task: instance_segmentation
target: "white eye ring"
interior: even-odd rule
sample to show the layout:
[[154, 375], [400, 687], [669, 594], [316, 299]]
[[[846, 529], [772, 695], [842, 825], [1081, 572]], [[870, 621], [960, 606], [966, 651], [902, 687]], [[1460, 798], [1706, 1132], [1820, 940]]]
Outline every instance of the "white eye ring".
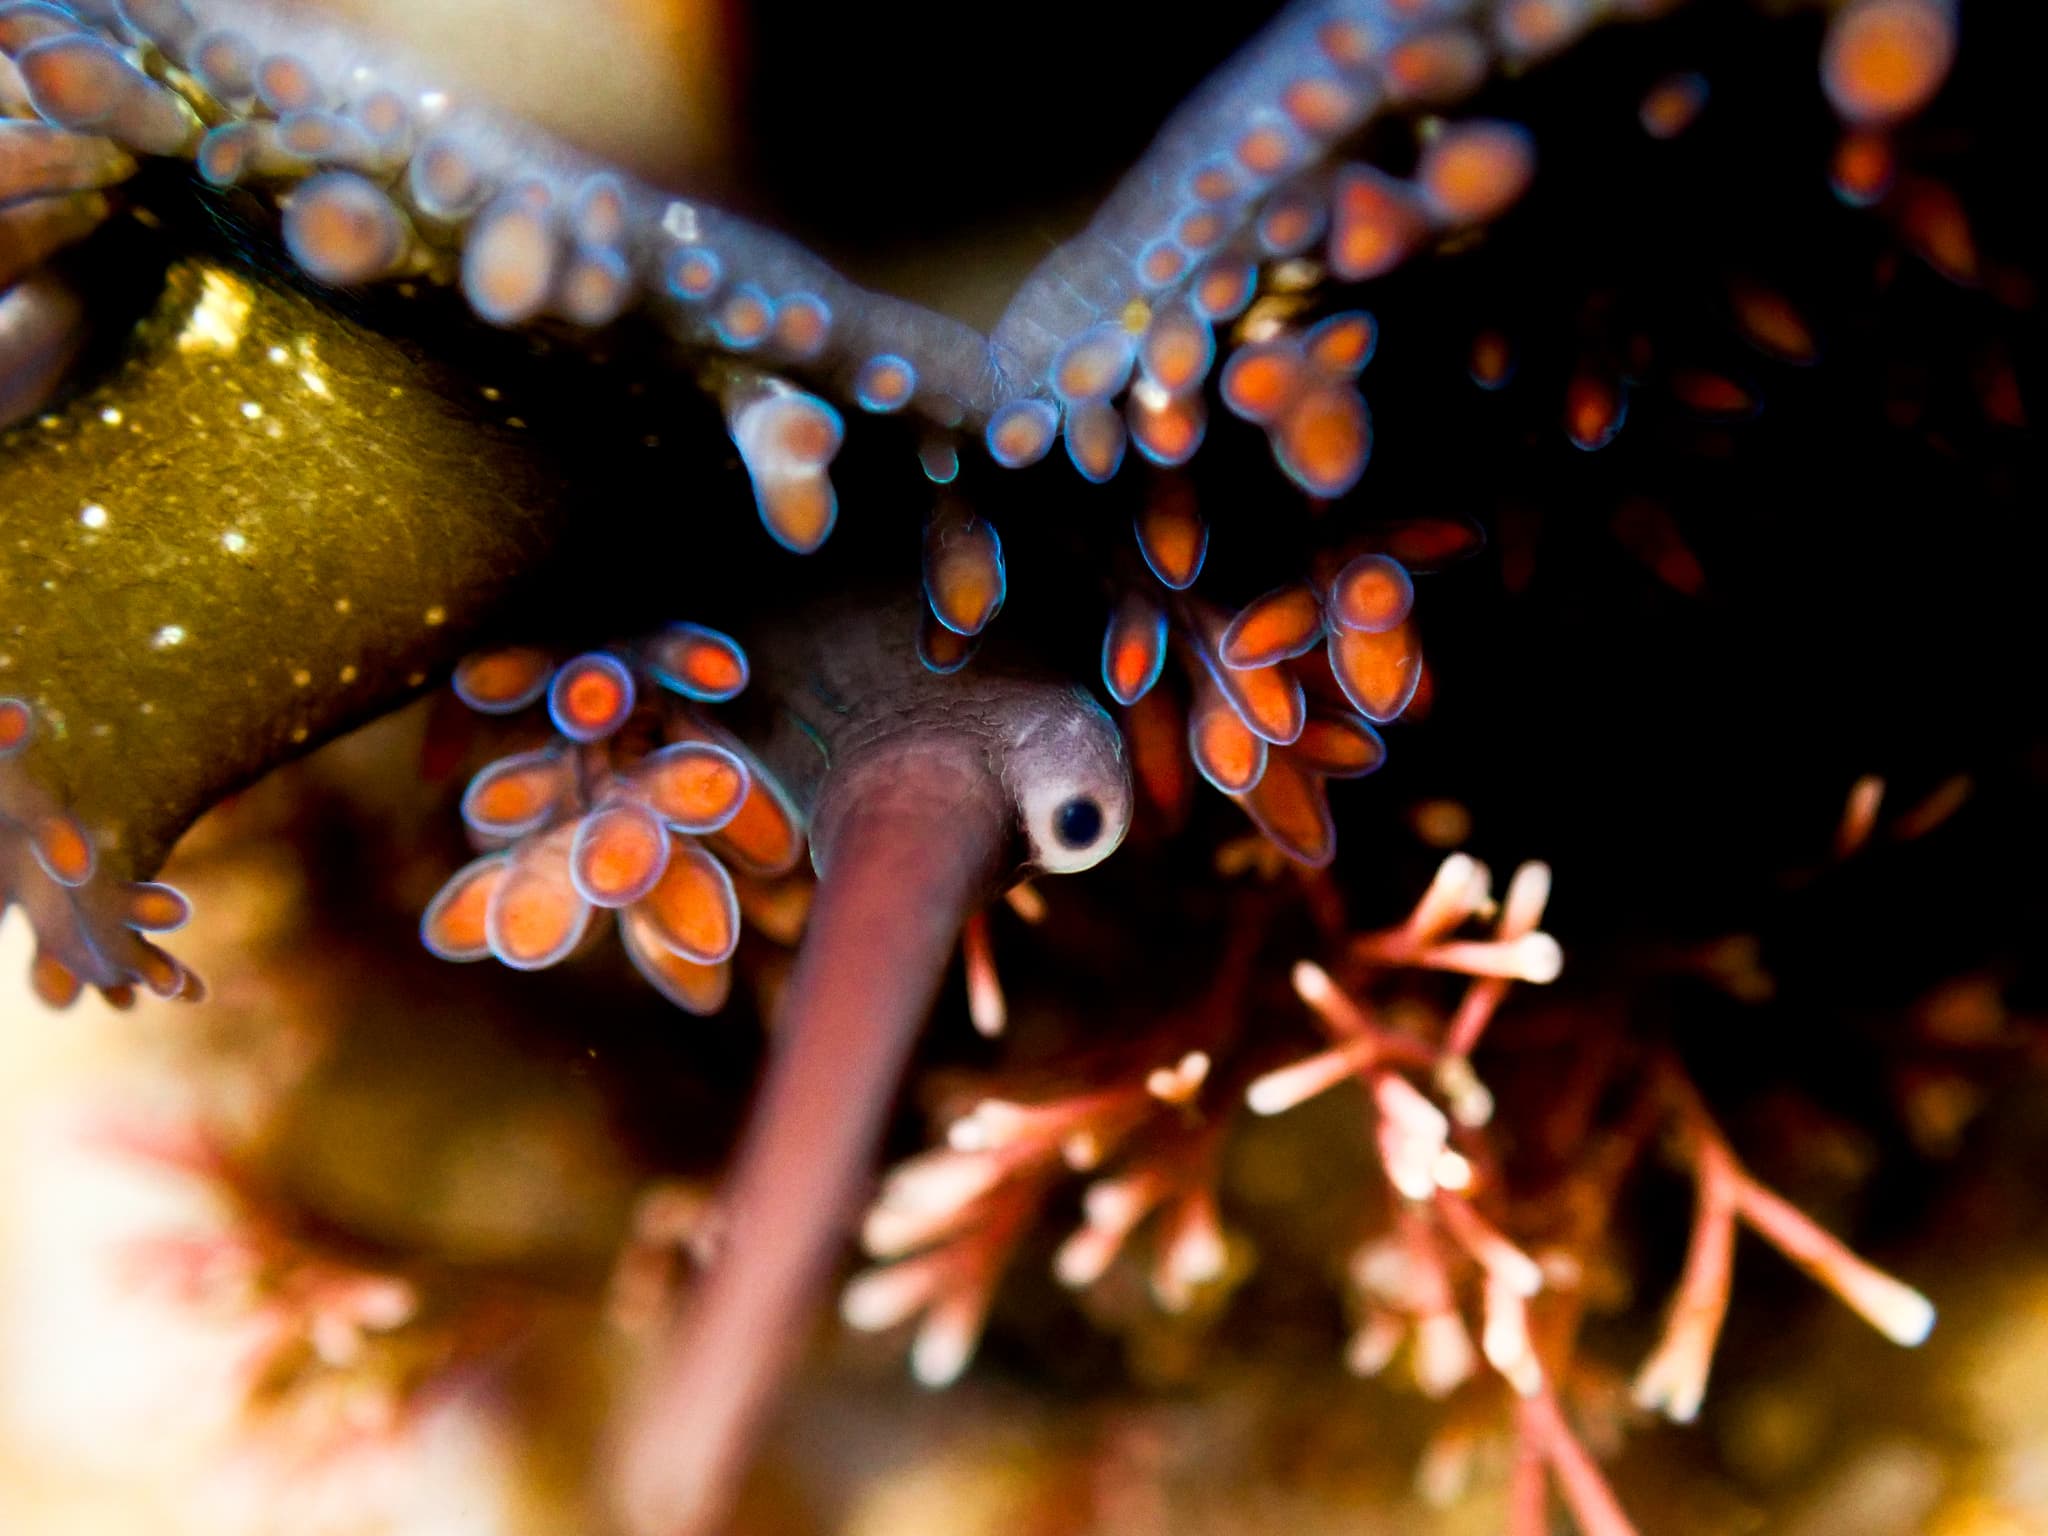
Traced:
[[1120, 843], [1123, 830], [1122, 819], [1105, 806], [1092, 789], [1062, 784], [1054, 794], [1034, 797], [1035, 803], [1025, 806], [1026, 832], [1031, 846], [1032, 862], [1047, 873], [1072, 873], [1087, 869], [1102, 860]]
[[1086, 694], [1074, 689], [1052, 697], [1037, 713], [1022, 721], [1006, 755], [1006, 778], [1013, 792], [1033, 867], [1048, 874], [1075, 873], [1098, 863], [1121, 845], [1132, 811], [1131, 782], [1120, 735], [1106, 713]]

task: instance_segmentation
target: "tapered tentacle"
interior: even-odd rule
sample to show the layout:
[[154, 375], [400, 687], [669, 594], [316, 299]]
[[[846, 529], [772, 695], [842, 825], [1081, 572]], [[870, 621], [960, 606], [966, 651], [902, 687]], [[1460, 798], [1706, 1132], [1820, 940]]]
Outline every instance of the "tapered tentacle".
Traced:
[[0, 48], [23, 77], [32, 106], [73, 142], [53, 148], [48, 130], [23, 127], [0, 145], [0, 189], [34, 171], [47, 186], [103, 187], [132, 171], [129, 154], [194, 158], [208, 182], [259, 189], [282, 207], [284, 248], [316, 280], [341, 287], [392, 277], [427, 277], [457, 283], [481, 317], [504, 326], [552, 319], [595, 330], [638, 308], [689, 350], [742, 356], [781, 368], [851, 403], [884, 358], [908, 362], [894, 406], [909, 405], [944, 425], [981, 420], [998, 400], [984, 337], [924, 308], [860, 289], [796, 243], [711, 206], [649, 185], [513, 117], [462, 101], [373, 42], [301, 12], [250, 0], [200, 0], [135, 12], [125, 25], [99, 24], [76, 7], [11, 5], [0, 27]]
[[[283, 249], [315, 280], [340, 287], [400, 278], [453, 284], [488, 323], [602, 333], [631, 316], [649, 321], [726, 396], [804, 385], [826, 400], [879, 413], [912, 410], [938, 431], [924, 446], [935, 480], [950, 480], [958, 460], [945, 432], [978, 435], [997, 463], [1017, 468], [1045, 458], [1063, 432], [1072, 464], [1094, 483], [1115, 477], [1131, 448], [1161, 466], [1187, 463], [1206, 438], [1206, 376], [1231, 347], [1296, 344], [1282, 317], [1251, 309], [1262, 290], [1294, 304], [1325, 275], [1350, 284], [1381, 277], [1428, 245], [1490, 222], [1516, 201], [1534, 173], [1532, 140], [1511, 123], [1426, 123], [1424, 153], [1411, 179], [1338, 158], [1381, 115], [1432, 112], [1466, 99], [1490, 78], [1553, 55], [1598, 21], [1660, 13], [1671, 0], [1297, 0], [1194, 93], [1081, 234], [1055, 250], [1028, 279], [989, 336], [919, 305], [860, 289], [799, 245], [697, 200], [648, 185], [510, 116], [463, 103], [355, 35], [259, 0], [175, 0], [110, 15], [102, 8], [16, 0], [0, 25], [0, 47], [33, 108], [52, 124], [133, 154], [193, 158], [208, 182], [249, 187], [275, 204]], [[1822, 71], [1836, 110], [1868, 138], [1919, 107], [1939, 84], [1953, 53], [1955, 18], [1950, 0], [1860, 0], [1838, 8]], [[1334, 500], [1356, 485], [1372, 449], [1370, 419], [1349, 368], [1317, 359], [1263, 420], [1280, 467], [1311, 497]], [[830, 534], [838, 506], [826, 456], [794, 477], [747, 454], [765, 524], [786, 547], [808, 551]], [[89, 230], [109, 207], [98, 192], [71, 192], [0, 211], [0, 265], [25, 265]], [[115, 169], [82, 165], [70, 173], [100, 186]]]
[[999, 355], [1016, 381], [1049, 381], [1058, 352], [1095, 323], [1125, 320], [1135, 305], [1154, 311], [1184, 292], [1212, 319], [1228, 318], [1244, 306], [1204, 278], [1310, 249], [1325, 232], [1330, 190], [1317, 173], [1358, 131], [1388, 112], [1440, 109], [1470, 95], [1495, 71], [1522, 67], [1563, 47], [1598, 20], [1653, 14], [1669, 0], [1534, 5], [1456, 0], [1296, 0], [1185, 101], [1098, 210], [1087, 229], [1048, 257], [1019, 291], [992, 334]]
[[[623, 323], [664, 338], [683, 367], [707, 369], [706, 385], [726, 395], [805, 385], [831, 400], [875, 410], [909, 410], [939, 430], [978, 429], [1005, 397], [984, 335], [921, 306], [859, 288], [797, 243], [702, 202], [646, 183], [508, 114], [459, 99], [385, 48], [298, 10], [251, 0], [197, 0], [136, 6], [117, 18], [80, 6], [18, 0], [0, 10], [0, 65], [45, 124], [8, 124], [0, 157], [0, 287], [99, 226], [114, 205], [101, 189], [131, 174], [137, 156], [192, 160], [205, 184], [243, 192], [242, 208], [269, 208], [282, 252], [317, 283], [348, 289], [386, 280], [455, 287], [480, 319], [504, 328], [546, 328], [581, 342]], [[809, 550], [830, 532], [837, 504], [828, 474], [837, 439], [793, 481], [777, 461], [748, 456], [765, 525], [787, 547]], [[720, 360], [745, 364], [743, 374], [722, 372]]]
[[672, 1338], [656, 1357], [620, 1445], [619, 1501], [633, 1531], [662, 1536], [718, 1529], [787, 1372], [795, 1362], [867, 1182], [873, 1151], [902, 1066], [968, 919], [1017, 860], [1051, 873], [1087, 869], [1119, 845], [1131, 815], [1131, 786], [1118, 737], [1106, 714], [1071, 685], [995, 662], [979, 676], [937, 675], [918, 658], [914, 616], [924, 606], [851, 592], [748, 639], [755, 684], [776, 702], [762, 756], [807, 807], [813, 861], [821, 878], [774, 1034], [774, 1055], [724, 1196], [728, 1242]]
[[[1082, 476], [1103, 481], [1135, 457], [1174, 467], [1198, 450], [1209, 422], [1205, 380], [1221, 361], [1220, 403], [1268, 432], [1280, 466], [1313, 498], [1345, 495], [1363, 472], [1374, 432], [1353, 378], [1370, 358], [1376, 325], [1359, 311], [1301, 328], [1257, 295], [1303, 261], [1342, 281], [1370, 281], [1429, 239], [1457, 235], [1501, 212], [1533, 174], [1529, 136], [1505, 123], [1435, 124], [1408, 179], [1334, 157], [1376, 113], [1455, 103], [1491, 74], [1553, 53], [1598, 19], [1656, 12], [1662, 0], [1533, 5], [1442, 0], [1297, 0], [1177, 114], [1085, 233], [1049, 257], [988, 338], [941, 316], [855, 288], [797, 244], [623, 174], [506, 115], [454, 101], [424, 75], [341, 30], [259, 0], [149, 0], [127, 7], [16, 0], [0, 8], [6, 108], [46, 119], [0, 127], [0, 353], [0, 420], [38, 410], [79, 343], [78, 317], [45, 263], [120, 208], [137, 157], [194, 158], [207, 180], [248, 187], [247, 205], [277, 214], [280, 248], [312, 279], [346, 287], [397, 277], [456, 286], [485, 321], [592, 333], [638, 313], [722, 399], [768, 531], [794, 550], [823, 541], [839, 509], [828, 471], [846, 424], [829, 400], [984, 432], [997, 462], [1022, 467], [1065, 445]], [[1946, 0], [1855, 0], [1835, 7], [1819, 71], [1830, 101], [1858, 134], [1882, 133], [1926, 103], [1954, 57], [1956, 12]], [[95, 736], [29, 666], [15, 697], [58, 722], [9, 772], [52, 780], [55, 755], [77, 764], [57, 798], [105, 837], [72, 784], [129, 800], [121, 762], [86, 768], [135, 727], [101, 718]], [[1006, 590], [1000, 538], [989, 520], [972, 555], [939, 562], [925, 666], [955, 669]], [[1327, 638], [1333, 680], [1374, 720], [1400, 712], [1420, 683], [1413, 632], [1336, 624]], [[92, 484], [134, 486], [98, 453], [73, 455], [24, 505], [72, 539], [115, 546], [130, 517]], [[1245, 680], [1218, 682], [1247, 730], [1283, 746], [1304, 719], [1287, 656], [1246, 654]], [[249, 757], [289, 751], [370, 701], [372, 669], [351, 660], [337, 713], [267, 698]], [[1592, 357], [1567, 395], [1573, 441], [1591, 450], [1615, 436], [1628, 405], [1626, 380]], [[123, 667], [186, 665], [218, 627], [167, 614], [132, 634]], [[238, 288], [225, 278], [194, 304], [193, 357], [241, 345]], [[28, 605], [65, 604], [34, 565], [64, 541], [37, 536], [8, 553]], [[85, 415], [74, 412], [12, 456], [7, 474], [44, 475]], [[417, 603], [423, 656], [454, 640], [443, 603]], [[283, 429], [257, 390], [234, 404], [244, 438]], [[1201, 559], [1161, 560], [1173, 541], [1150, 537], [1144, 549], [1169, 585], [1192, 583]], [[1689, 392], [1706, 412], [1747, 408], [1743, 391], [1707, 378]], [[197, 534], [246, 567], [252, 536], [233, 524]], [[122, 843], [118, 856], [146, 870], [166, 834]], [[1118, 686], [1136, 696], [1151, 672], [1139, 647]], [[926, 460], [940, 480], [958, 467], [944, 442]], [[148, 454], [131, 421], [106, 443]], [[239, 768], [207, 770], [209, 790], [233, 781]], [[198, 800], [159, 788], [160, 806]]]
[[1013, 811], [1004, 788], [969, 742], [917, 736], [871, 758], [852, 782], [836, 784], [813, 831], [821, 882], [775, 1034], [775, 1053], [725, 1194], [728, 1238], [701, 1292], [657, 1360], [622, 1449], [620, 1496], [631, 1530], [650, 1536], [681, 1536], [718, 1529], [784, 1378], [801, 1352], [840, 1244], [850, 1235], [904, 1060], [928, 1011], [967, 917], [989, 893], [1011, 830]]
[[[1550, 7], [1556, 24], [1541, 38], [1526, 35], [1528, 7], [1471, 5], [1444, 0], [1297, 0], [1179, 108], [1080, 235], [1054, 250], [1025, 281], [991, 334], [1008, 390], [1023, 395], [1053, 392], [1069, 406], [1069, 446], [1085, 473], [1100, 458], [1103, 479], [1115, 468], [1091, 446], [1102, 435], [1095, 419], [1122, 379], [1078, 401], [1061, 381], [1102, 334], [1139, 338], [1146, 367], [1126, 406], [1140, 450], [1160, 464], [1182, 463], [1202, 441], [1201, 388], [1217, 354], [1208, 326], [1235, 321], [1265, 284], [1264, 270], [1317, 259], [1346, 281], [1378, 276], [1435, 234], [1487, 222], [1513, 202], [1529, 178], [1527, 137], [1505, 124], [1452, 130], [1426, 156], [1413, 187], [1367, 167], [1336, 167], [1333, 157], [1371, 121], [1386, 112], [1439, 107], [1469, 95], [1496, 67], [1517, 65], [1556, 47], [1594, 20], [1593, 6]], [[1331, 499], [1349, 489], [1363, 468], [1369, 440], [1355, 386], [1340, 376], [1285, 400], [1268, 424], [1281, 465], [1312, 495]]]
[[[980, 432], [1020, 404], [1098, 406], [1123, 389], [1117, 376], [1077, 395], [1054, 374], [1091, 333], [1141, 332], [1128, 307], [1151, 304], [1171, 332], [1164, 301], [1185, 290], [1211, 321], [1224, 312], [1202, 302], [1220, 265], [1297, 249], [1319, 227], [1321, 199], [1289, 181], [1382, 107], [1461, 94], [1483, 73], [1492, 49], [1446, 5], [1394, 5], [1382, 0], [1301, 0], [1179, 112], [1085, 234], [1056, 251], [1024, 287], [991, 338], [920, 306], [862, 290], [797, 244], [701, 202], [646, 185], [509, 116], [453, 100], [433, 82], [344, 30], [253, 0], [197, 0], [197, 4], [145, 8], [119, 27], [63, 6], [25, 7], [0, 36], [41, 115], [62, 127], [105, 136], [111, 153], [195, 157], [208, 181], [256, 186], [283, 205], [285, 249], [316, 279], [339, 286], [410, 275], [455, 282], [483, 318], [506, 326], [553, 319], [596, 329], [639, 307], [687, 349], [758, 361], [867, 410], [913, 409], [939, 425]], [[1098, 479], [1115, 469], [1105, 423], [1076, 457]], [[1171, 416], [1139, 441], [1169, 456], [1190, 434]], [[1179, 380], [1169, 392], [1200, 386], [1199, 367]], [[97, 186], [118, 176], [76, 171]]]

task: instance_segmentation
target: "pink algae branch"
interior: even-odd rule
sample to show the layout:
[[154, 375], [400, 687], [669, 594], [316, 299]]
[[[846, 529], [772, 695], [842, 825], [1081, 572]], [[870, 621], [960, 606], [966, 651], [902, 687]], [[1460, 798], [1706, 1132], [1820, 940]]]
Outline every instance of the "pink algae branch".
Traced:
[[[984, 1094], [948, 1122], [942, 1143], [891, 1170], [863, 1223], [862, 1244], [875, 1264], [852, 1278], [841, 1295], [841, 1320], [859, 1331], [881, 1332], [918, 1319], [911, 1347], [911, 1372], [925, 1386], [948, 1385], [970, 1361], [996, 1289], [1021, 1238], [1063, 1181], [1077, 1174], [1094, 1176], [1082, 1193], [1083, 1221], [1058, 1249], [1052, 1265], [1059, 1283], [1077, 1291], [1095, 1285], [1131, 1247], [1142, 1227], [1151, 1230], [1150, 1288], [1155, 1301], [1169, 1313], [1189, 1310], [1202, 1290], [1226, 1279], [1231, 1256], [1216, 1191], [1227, 1116], [1203, 1105], [1204, 1090], [1226, 1105], [1236, 1094], [1211, 1082], [1214, 1061], [1244, 1020], [1243, 996], [1263, 926], [1249, 923], [1238, 931], [1200, 1015], [1175, 1019], [1115, 1064], [1061, 1075], [1057, 1086]], [[1031, 921], [1036, 894], [1013, 905]]]
[[[989, 1093], [950, 1121], [944, 1144], [897, 1167], [868, 1215], [863, 1239], [875, 1264], [846, 1287], [841, 1314], [852, 1327], [879, 1331], [918, 1318], [911, 1363], [920, 1382], [942, 1386], [966, 1367], [1009, 1257], [1064, 1177], [1089, 1172], [1081, 1222], [1056, 1251], [1055, 1276], [1074, 1290], [1096, 1285], [1150, 1228], [1152, 1299], [1168, 1311], [1185, 1311], [1202, 1287], [1228, 1282], [1233, 1258], [1216, 1192], [1233, 1106], [1274, 1116], [1348, 1082], [1357, 1084], [1389, 1214], [1350, 1258], [1355, 1321], [1344, 1359], [1358, 1376], [1380, 1375], [1402, 1354], [1422, 1394], [1438, 1400], [1492, 1382], [1506, 1392], [1516, 1449], [1509, 1489], [1509, 1536], [1546, 1533], [1552, 1489], [1586, 1536], [1627, 1536], [1635, 1529], [1570, 1418], [1582, 1381], [1573, 1353], [1585, 1284], [1621, 1187], [1659, 1127], [1668, 1127], [1700, 1190], [1693, 1238], [1663, 1339], [1635, 1380], [1636, 1403], [1686, 1421], [1697, 1412], [1729, 1299], [1736, 1225], [1746, 1223], [1898, 1343], [1917, 1344], [1934, 1321], [1926, 1298], [1864, 1262], [1748, 1173], [1673, 1062], [1630, 1068], [1632, 1109], [1586, 1141], [1563, 1187], [1517, 1199], [1492, 1124], [1496, 1101], [1472, 1060], [1516, 981], [1543, 984], [1560, 974], [1563, 952], [1541, 925], [1552, 881], [1545, 864], [1521, 865], [1497, 900], [1485, 865], [1454, 853], [1401, 923], [1345, 939], [1340, 921], [1324, 924], [1352, 986], [1308, 960], [1295, 965], [1291, 983], [1326, 1039], [1322, 1049], [1253, 1075], [1241, 1051], [1246, 977], [1264, 925], [1243, 924], [1200, 1019], [1174, 1021], [1116, 1067], [1075, 1065], [1058, 1089]], [[1377, 981], [1392, 971], [1448, 973], [1468, 978], [1457, 1003], [1434, 1018], [1376, 1000]], [[1551, 1234], [1535, 1253], [1512, 1236], [1518, 1229]]]
[[1689, 1084], [1673, 1072], [1669, 1091], [1676, 1102], [1681, 1155], [1690, 1163], [1698, 1191], [1688, 1255], [1660, 1343], [1637, 1375], [1633, 1393], [1639, 1405], [1689, 1423], [1700, 1407], [1729, 1300], [1737, 1222], [1747, 1225], [1896, 1344], [1911, 1347], [1923, 1342], [1935, 1323], [1935, 1309], [1924, 1295], [1865, 1262], [1784, 1199], [1757, 1181], [1743, 1166]]
[[[1438, 1044], [1388, 1029], [1318, 966], [1304, 962], [1294, 970], [1294, 987], [1335, 1043], [1327, 1050], [1256, 1079], [1246, 1092], [1248, 1106], [1265, 1115], [1291, 1108], [1351, 1077], [1361, 1081], [1372, 1109], [1375, 1151], [1396, 1201], [1389, 1230], [1354, 1254], [1351, 1278], [1365, 1305], [1345, 1359], [1359, 1375], [1378, 1375], [1407, 1341], [1416, 1382], [1427, 1397], [1446, 1397], [1488, 1367], [1515, 1395], [1516, 1459], [1510, 1493], [1510, 1536], [1537, 1536], [1548, 1529], [1546, 1472], [1587, 1536], [1632, 1536], [1634, 1529], [1597, 1465], [1568, 1425], [1531, 1329], [1530, 1303], [1546, 1286], [1545, 1269], [1482, 1214], [1475, 1202], [1497, 1160], [1481, 1138], [1494, 1104], [1468, 1060], [1515, 979], [1546, 983], [1560, 973], [1562, 957], [1555, 940], [1538, 928], [1551, 886], [1548, 867], [1533, 862], [1518, 869], [1502, 902], [1494, 903], [1486, 867], [1464, 855], [1451, 856], [1403, 923], [1350, 941], [1350, 958], [1373, 965], [1459, 972], [1473, 979]], [[1459, 1295], [1475, 1270], [1479, 1297], [1477, 1343]], [[1454, 937], [1470, 920], [1493, 916], [1494, 935], [1478, 940]], [[1406, 1074], [1423, 1074], [1450, 1107], [1442, 1108]]]
[[504, 1364], [528, 1332], [536, 1299], [513, 1285], [449, 1308], [436, 1268], [368, 1249], [303, 1217], [258, 1174], [247, 1151], [197, 1116], [156, 1120], [116, 1115], [88, 1124], [80, 1138], [85, 1149], [112, 1162], [155, 1171], [193, 1185], [215, 1209], [202, 1220], [128, 1233], [107, 1254], [114, 1275], [132, 1295], [154, 1298], [169, 1309], [166, 1327], [228, 1328], [233, 1342], [229, 1382], [249, 1429], [271, 1431], [281, 1454], [314, 1458], [338, 1456], [351, 1446], [393, 1435], [454, 1393], [476, 1372]]
[[[1416, 1382], [1429, 1397], [1447, 1396], [1487, 1365], [1514, 1393], [1518, 1450], [1510, 1487], [1510, 1536], [1535, 1536], [1547, 1530], [1547, 1487], [1553, 1483], [1587, 1536], [1619, 1536], [1633, 1528], [1591, 1456], [1571, 1432], [1554, 1385], [1569, 1360], [1546, 1363], [1532, 1340], [1530, 1310], [1554, 1271], [1532, 1259], [1481, 1214], [1476, 1202], [1491, 1193], [1506, 1204], [1486, 1132], [1493, 1100], [1469, 1061], [1513, 980], [1546, 981], [1558, 974], [1562, 954], [1539, 925], [1550, 885], [1547, 868], [1525, 864], [1496, 905], [1484, 865], [1454, 854], [1402, 924], [1350, 940], [1347, 955], [1358, 964], [1458, 971], [1474, 978], [1437, 1044], [1385, 1027], [1367, 1004], [1312, 963], [1296, 966], [1295, 988], [1333, 1043], [1328, 1049], [1256, 1078], [1245, 1095], [1254, 1112], [1274, 1114], [1354, 1078], [1367, 1092], [1379, 1165], [1397, 1201], [1389, 1228], [1354, 1255], [1353, 1280], [1364, 1307], [1346, 1359], [1359, 1374], [1378, 1374], [1409, 1339]], [[1662, 1063], [1644, 1085], [1637, 1132], [1615, 1143], [1628, 1163], [1657, 1119], [1669, 1119], [1699, 1188], [1693, 1234], [1663, 1338], [1635, 1378], [1635, 1401], [1683, 1422], [1697, 1415], [1728, 1304], [1737, 1224], [1748, 1225], [1897, 1344], [1917, 1345], [1933, 1327], [1934, 1309], [1924, 1296], [1861, 1259], [1747, 1171], [1675, 1063]], [[1476, 1269], [1478, 1344], [1459, 1299]], [[1455, 936], [1472, 918], [1494, 917], [1493, 936], [1475, 940]], [[1605, 1207], [1623, 1167], [1596, 1181]], [[1570, 1265], [1557, 1265], [1557, 1278], [1570, 1290]], [[1434, 1099], [1410, 1075], [1430, 1083]]]
[[1055, 1275], [1071, 1288], [1091, 1285], [1106, 1272], [1143, 1221], [1156, 1218], [1159, 1235], [1153, 1278], [1154, 1296], [1172, 1311], [1186, 1308], [1196, 1287], [1221, 1277], [1228, 1256], [1214, 1190], [1221, 1123], [1202, 1121], [1190, 1109], [1211, 1068], [1208, 1053], [1196, 1050], [1098, 1087], [1030, 1100], [985, 1096], [948, 1126], [945, 1143], [893, 1169], [863, 1223], [863, 1247], [878, 1263], [850, 1281], [840, 1299], [842, 1320], [860, 1331], [884, 1331], [921, 1315], [910, 1353], [913, 1375], [926, 1386], [943, 1386], [957, 1377], [972, 1356], [993, 1295], [1018, 1241], [1064, 1177], [1093, 1171], [1130, 1148], [1115, 1174], [1099, 1177], [1083, 1192], [1084, 1224], [1060, 1247]]
[[1576, 1523], [1586, 1536], [1635, 1536], [1636, 1527], [1620, 1506], [1597, 1463], [1569, 1427], [1554, 1396], [1546, 1388], [1521, 1399], [1516, 1416], [1518, 1442], [1515, 1479], [1511, 1491], [1507, 1536], [1545, 1536], [1550, 1529], [1541, 1474], [1546, 1467], [1556, 1482]]

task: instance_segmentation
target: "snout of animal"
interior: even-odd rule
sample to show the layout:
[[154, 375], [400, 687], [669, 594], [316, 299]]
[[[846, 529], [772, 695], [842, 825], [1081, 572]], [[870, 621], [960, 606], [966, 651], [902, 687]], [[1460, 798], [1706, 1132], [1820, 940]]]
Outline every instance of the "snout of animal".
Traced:
[[[984, 673], [971, 684], [933, 677], [914, 659], [904, 626], [873, 622], [803, 663], [787, 658], [783, 708], [812, 716], [801, 736], [824, 758], [810, 817], [812, 858], [821, 880], [774, 1034], [774, 1054], [724, 1195], [726, 1240], [694, 1301], [652, 1363], [639, 1404], [623, 1427], [615, 1489], [628, 1529], [649, 1536], [712, 1531], [729, 1508], [763, 1423], [800, 1351], [841, 1244], [852, 1228], [904, 1062], [928, 1013], [966, 920], [1016, 869], [1017, 849], [1031, 869], [1066, 873], [1106, 858], [1122, 839], [1133, 805], [1130, 778], [1113, 722], [1081, 691], [1052, 679]], [[842, 699], [817, 673], [858, 668], [863, 689]]]

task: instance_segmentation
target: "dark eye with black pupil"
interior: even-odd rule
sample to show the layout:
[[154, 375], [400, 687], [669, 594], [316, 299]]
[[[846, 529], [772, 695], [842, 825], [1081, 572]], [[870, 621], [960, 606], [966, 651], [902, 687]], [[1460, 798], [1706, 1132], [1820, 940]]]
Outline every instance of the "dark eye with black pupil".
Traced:
[[1101, 809], [1093, 799], [1078, 797], [1065, 802], [1058, 810], [1054, 819], [1055, 832], [1060, 842], [1069, 849], [1081, 849], [1093, 843], [1101, 832], [1103, 821]]

